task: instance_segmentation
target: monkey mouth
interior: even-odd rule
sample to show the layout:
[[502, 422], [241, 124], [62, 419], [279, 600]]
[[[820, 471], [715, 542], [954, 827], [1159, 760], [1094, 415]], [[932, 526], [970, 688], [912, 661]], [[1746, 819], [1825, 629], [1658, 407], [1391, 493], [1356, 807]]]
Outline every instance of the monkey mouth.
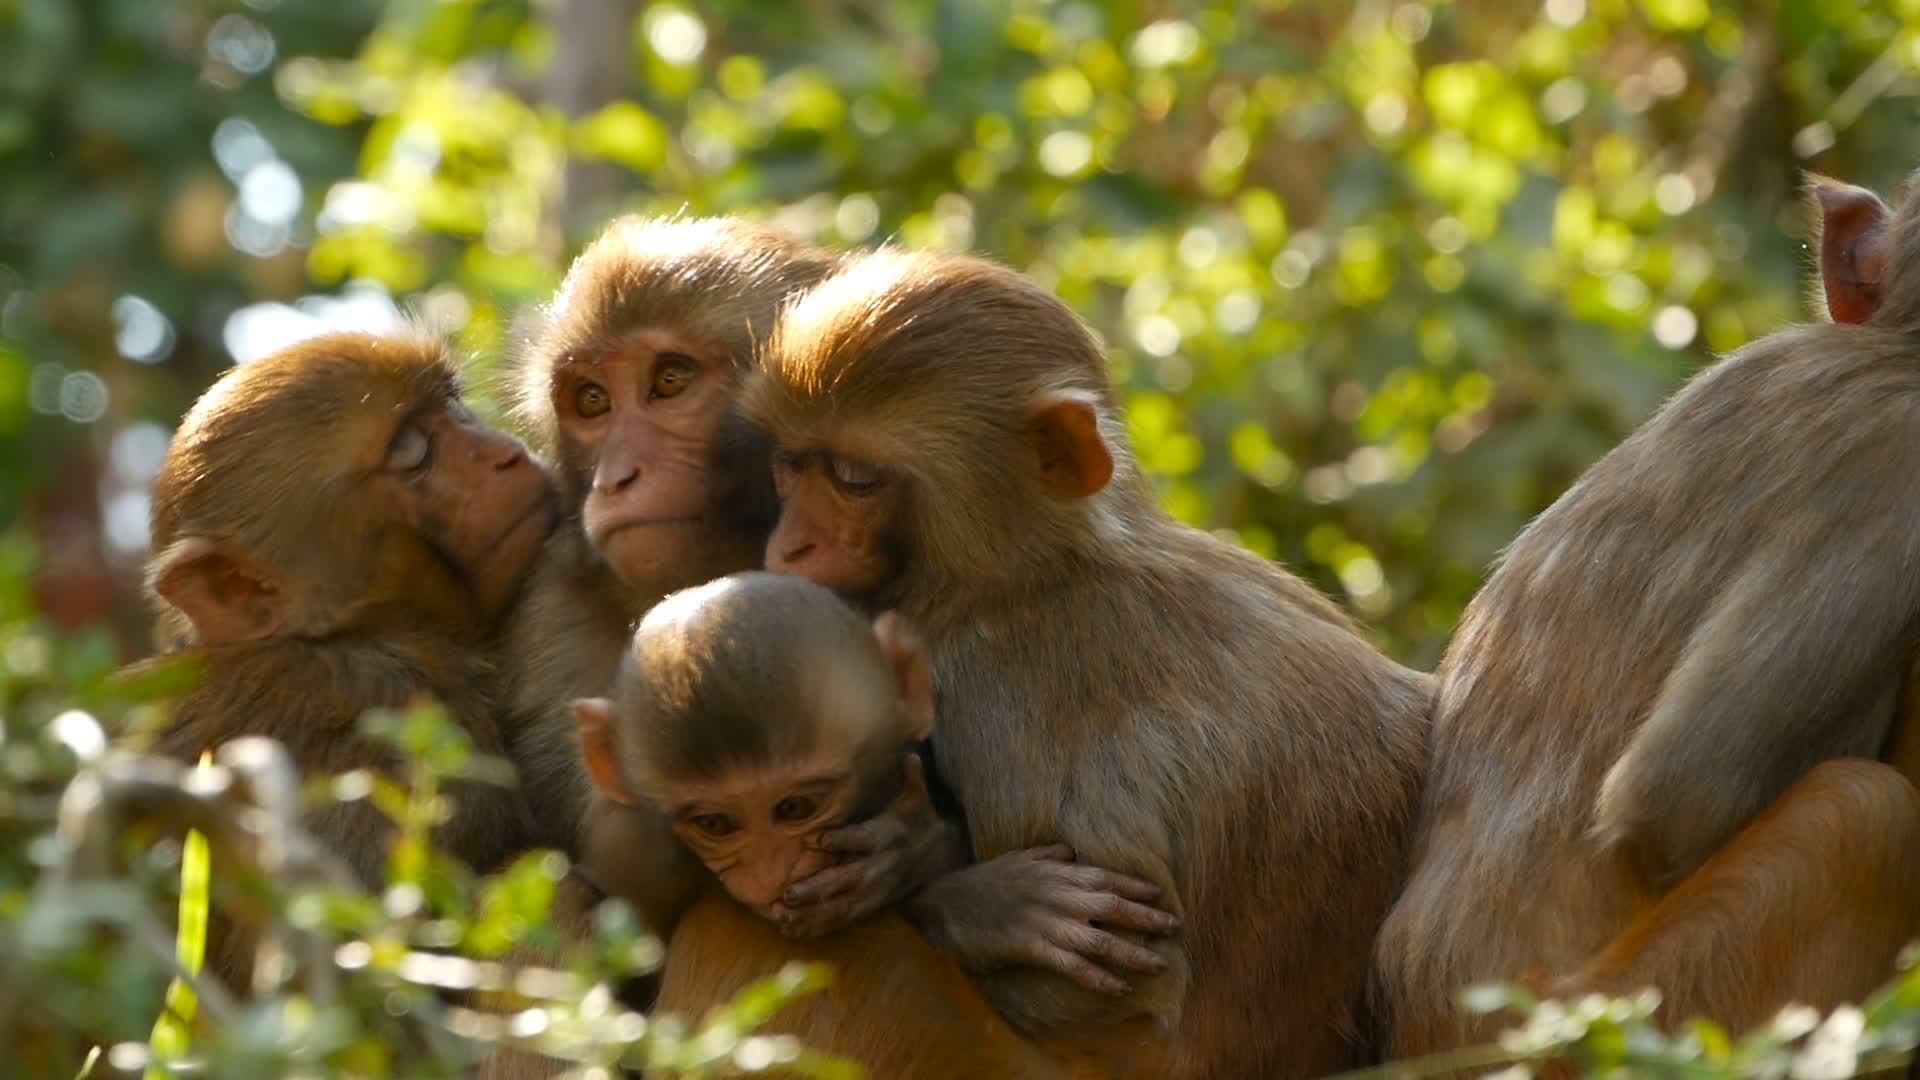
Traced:
[[700, 515], [678, 515], [623, 519], [603, 527], [599, 531], [599, 543], [604, 545], [623, 533], [644, 529], [672, 527], [682, 528], [700, 525], [705, 519]]
[[550, 494], [535, 499], [502, 530], [490, 547], [497, 548], [507, 543], [530, 525], [537, 522], [542, 536], [550, 532], [557, 525], [559, 517], [556, 501]]

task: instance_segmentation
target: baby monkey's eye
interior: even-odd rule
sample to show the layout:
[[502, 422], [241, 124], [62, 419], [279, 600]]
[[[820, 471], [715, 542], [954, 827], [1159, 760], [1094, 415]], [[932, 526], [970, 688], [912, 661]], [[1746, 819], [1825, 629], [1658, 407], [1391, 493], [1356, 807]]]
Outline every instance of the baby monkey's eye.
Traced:
[[727, 815], [715, 813], [693, 815], [689, 820], [694, 827], [707, 836], [717, 838], [729, 835], [737, 830], [736, 824]]
[[843, 491], [850, 494], [867, 494], [878, 488], [883, 478], [879, 468], [870, 464], [836, 455], [831, 458], [831, 473], [834, 484]]
[[598, 384], [590, 382], [583, 382], [575, 390], [575, 407], [579, 416], [590, 419], [603, 415], [610, 409], [611, 399], [606, 389]]
[[818, 802], [813, 796], [793, 795], [783, 799], [774, 807], [774, 818], [777, 822], [788, 823], [803, 822], [812, 818], [818, 811]]

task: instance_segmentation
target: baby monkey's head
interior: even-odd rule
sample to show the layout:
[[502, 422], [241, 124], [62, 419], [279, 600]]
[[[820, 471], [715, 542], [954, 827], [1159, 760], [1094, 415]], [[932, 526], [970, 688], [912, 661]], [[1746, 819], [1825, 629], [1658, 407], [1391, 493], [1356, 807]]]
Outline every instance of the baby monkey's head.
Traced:
[[811, 843], [819, 833], [873, 815], [898, 795], [905, 778], [905, 751], [932, 733], [933, 713], [924, 653], [900, 620], [889, 613], [870, 623], [823, 587], [797, 577], [751, 571], [675, 593], [653, 608], [639, 623], [611, 696], [575, 702], [583, 759], [601, 795], [625, 806], [650, 801], [668, 814], [677, 833], [738, 900], [770, 918], [778, 916], [785, 887], [830, 865], [833, 859]]

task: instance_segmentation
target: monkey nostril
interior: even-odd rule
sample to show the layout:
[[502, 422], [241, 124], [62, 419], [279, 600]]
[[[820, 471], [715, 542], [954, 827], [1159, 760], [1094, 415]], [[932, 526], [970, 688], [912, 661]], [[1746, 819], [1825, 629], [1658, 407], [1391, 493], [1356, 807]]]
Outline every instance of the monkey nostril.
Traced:
[[813, 551], [816, 545], [810, 541], [790, 549], [783, 554], [782, 559], [783, 563], [790, 565], [795, 564]]

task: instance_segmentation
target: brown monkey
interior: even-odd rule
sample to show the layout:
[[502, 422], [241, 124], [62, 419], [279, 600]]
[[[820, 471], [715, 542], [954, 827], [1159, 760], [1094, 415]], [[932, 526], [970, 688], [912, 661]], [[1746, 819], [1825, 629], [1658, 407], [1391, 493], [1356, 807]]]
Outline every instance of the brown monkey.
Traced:
[[[543, 556], [508, 632], [517, 670], [513, 740], [546, 844], [579, 853], [580, 820], [591, 790], [576, 748], [570, 700], [604, 693], [613, 680], [635, 620], [666, 593], [757, 566], [777, 512], [767, 442], [734, 408], [736, 390], [784, 300], [826, 275], [837, 259], [778, 230], [737, 219], [629, 219], [616, 222], [577, 259], [514, 374], [517, 411], [553, 455], [566, 518]], [[944, 860], [951, 829], [923, 812], [923, 793], [911, 787], [888, 812], [819, 837], [831, 853], [854, 857], [795, 885], [781, 918], [794, 933], [822, 933], [910, 892], [916, 874]], [[607, 890], [633, 902], [656, 932], [666, 933], [704, 878], [656, 811], [640, 807], [623, 812], [622, 828], [594, 830], [618, 848], [601, 859], [585, 851]], [[966, 941], [976, 963], [997, 962], [1008, 951], [1038, 951], [1040, 941], [994, 935]], [[1002, 886], [1009, 895], [1043, 894], [1053, 868], [1022, 866]], [[1044, 954], [1086, 975], [1070, 953]]]
[[[766, 920], [779, 920], [787, 887], [831, 864], [816, 839], [841, 822], [865, 819], [896, 800], [902, 787], [923, 782], [914, 748], [932, 734], [934, 715], [924, 654], [897, 616], [883, 615], [870, 625], [826, 589], [802, 578], [750, 572], [671, 596], [644, 617], [622, 666], [614, 697], [576, 702], [585, 759], [603, 798], [619, 805], [655, 804], [667, 813], [681, 838], [736, 900]], [[971, 989], [957, 966], [920, 939], [901, 915], [885, 912], [840, 935], [781, 949], [790, 959], [821, 959], [841, 969], [841, 980], [858, 980], [864, 1002], [885, 995], [880, 1010], [851, 1011], [834, 991], [774, 1018], [771, 1030], [801, 1033], [811, 1047], [849, 1054], [880, 1076], [1064, 1075], [1064, 1063], [1019, 1036]], [[1144, 881], [1068, 865], [1053, 851], [1034, 851], [1024, 857], [1051, 860], [1086, 884], [1068, 891], [1087, 919], [1143, 934], [1168, 934], [1177, 928], [1171, 916], [1147, 906], [1159, 891]], [[705, 1004], [769, 972], [727, 963], [676, 937], [662, 992], [663, 1008]], [[1158, 955], [1094, 925], [1061, 923], [1101, 942], [1056, 946], [1090, 967], [1096, 956], [1129, 973], [1154, 973], [1166, 967]], [[766, 930], [736, 928], [725, 937], [767, 938]], [[950, 864], [959, 866], [966, 854], [955, 846]], [[737, 924], [738, 920], [710, 914], [707, 921]]]
[[1179, 938], [1148, 943], [1169, 965], [1124, 1000], [1095, 994], [1044, 970], [987, 971], [980, 985], [1022, 1031], [1099, 1033], [1110, 1023], [1144, 1015], [1172, 1030], [1175, 1076], [1314, 1076], [1362, 1060], [1367, 948], [1400, 882], [1423, 757], [1428, 681], [1375, 651], [1336, 606], [1280, 567], [1174, 521], [1159, 508], [1127, 445], [1104, 356], [1087, 328], [1058, 300], [1018, 274], [973, 257], [885, 251], [855, 257], [784, 312], [742, 403], [772, 433], [783, 512], [767, 549], [768, 568], [804, 575], [879, 609], [898, 609], [926, 639], [940, 712], [935, 759], [964, 806], [978, 867], [939, 878], [914, 900], [915, 915], [936, 942], [968, 939], [993, 866], [1037, 845], [1060, 842], [1096, 864], [1153, 882], [1184, 926]]
[[1400, 1056], [1490, 1037], [1495, 1025], [1463, 1017], [1454, 995], [1472, 981], [1530, 976], [1552, 991], [1661, 989], [1667, 1022], [1703, 1015], [1744, 1031], [1792, 1000], [1823, 1007], [1857, 998], [1892, 975], [1895, 953], [1920, 930], [1920, 799], [1909, 780], [1883, 763], [1920, 628], [1920, 539], [1900, 508], [1920, 509], [1913, 478], [1920, 460], [1920, 219], [1911, 203], [1893, 215], [1870, 192], [1820, 185], [1813, 192], [1826, 224], [1819, 248], [1829, 308], [1841, 323], [1794, 326], [1756, 341], [1699, 374], [1519, 536], [1468, 609], [1444, 658], [1415, 870], [1377, 945]]
[[[633, 219], [616, 221], [577, 258], [556, 298], [545, 308], [512, 375], [516, 411], [539, 445], [552, 453], [564, 515], [510, 624], [508, 652], [515, 658], [512, 735], [515, 759], [526, 780], [543, 844], [578, 854], [580, 822], [591, 790], [575, 747], [571, 700], [604, 692], [612, 681], [635, 620], [666, 593], [756, 565], [775, 509], [764, 442], [733, 411], [734, 388], [784, 298], [825, 274], [833, 257], [774, 229], [735, 219]], [[650, 926], [663, 934], [700, 881], [697, 864], [683, 855], [664, 819], [633, 813], [625, 839], [633, 851], [657, 852], [658, 865], [642, 865], [630, 852], [620, 881], [605, 884], [635, 903]]]
[[[506, 756], [491, 697], [490, 635], [512, 600], [556, 516], [549, 477], [516, 440], [482, 427], [461, 403], [455, 369], [438, 342], [343, 334], [318, 338], [226, 372], [184, 416], [156, 482], [148, 583], [168, 645], [204, 656], [203, 684], [181, 699], [156, 749], [189, 761], [239, 735], [267, 734], [286, 744], [295, 763], [308, 775], [393, 766], [392, 752], [355, 733], [362, 711], [431, 697], [444, 703], [483, 753]], [[461, 784], [452, 792], [457, 811], [436, 833], [441, 846], [483, 872], [528, 845], [531, 822], [518, 792], [486, 784]], [[364, 800], [320, 810], [312, 825], [370, 887], [384, 880], [391, 823]], [[233, 933], [219, 938], [209, 963], [222, 977], [244, 989], [251, 979], [245, 937]]]

